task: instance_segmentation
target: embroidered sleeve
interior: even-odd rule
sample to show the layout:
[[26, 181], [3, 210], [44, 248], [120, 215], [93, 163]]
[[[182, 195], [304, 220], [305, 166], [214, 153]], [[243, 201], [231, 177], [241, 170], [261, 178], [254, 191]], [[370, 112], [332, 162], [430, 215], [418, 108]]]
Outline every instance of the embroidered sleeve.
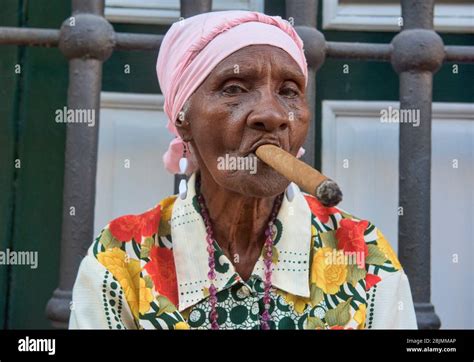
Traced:
[[[91, 329], [181, 329], [187, 326], [176, 311], [177, 295], [173, 256], [166, 223], [168, 219], [174, 198], [167, 198], [155, 207], [139, 215], [126, 215], [115, 219], [107, 225], [89, 249], [80, 266], [73, 290], [73, 302], [71, 306], [70, 329], [86, 328]], [[161, 217], [162, 206], [169, 206], [164, 209], [164, 218]]]
[[[72, 302], [70, 307], [71, 313], [69, 323], [69, 329], [137, 329], [130, 302], [134, 302], [130, 297], [134, 292], [134, 288], [123, 288], [127, 278], [133, 283], [133, 273], [127, 273], [133, 270], [133, 266], [128, 267], [125, 252], [117, 248], [101, 251], [101, 245], [98, 238], [90, 247], [87, 254], [81, 263], [73, 289]], [[126, 279], [116, 280], [121, 275]]]
[[380, 282], [373, 286], [368, 294], [368, 316], [367, 327], [370, 329], [417, 329], [417, 325], [415, 313], [408, 279], [403, 270], [400, 270], [384, 278]]
[[372, 329], [417, 329], [417, 325], [413, 302], [408, 279], [399, 261], [396, 253], [381, 231], [370, 223], [364, 233], [368, 248], [368, 255], [366, 259], [366, 265], [367, 273], [366, 277], [367, 303], [367, 328]]

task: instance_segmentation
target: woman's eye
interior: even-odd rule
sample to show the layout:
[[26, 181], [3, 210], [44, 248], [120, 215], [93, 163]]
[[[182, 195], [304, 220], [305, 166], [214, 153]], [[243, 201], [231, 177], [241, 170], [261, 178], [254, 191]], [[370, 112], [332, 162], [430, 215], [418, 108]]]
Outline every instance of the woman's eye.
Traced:
[[228, 94], [237, 94], [241, 93], [245, 91], [245, 89], [240, 86], [236, 85], [228, 85], [230, 86], [226, 86], [223, 90], [223, 93]]
[[287, 88], [282, 88], [280, 92], [281, 95], [292, 98], [298, 96], [298, 91], [292, 88], [286, 87]]

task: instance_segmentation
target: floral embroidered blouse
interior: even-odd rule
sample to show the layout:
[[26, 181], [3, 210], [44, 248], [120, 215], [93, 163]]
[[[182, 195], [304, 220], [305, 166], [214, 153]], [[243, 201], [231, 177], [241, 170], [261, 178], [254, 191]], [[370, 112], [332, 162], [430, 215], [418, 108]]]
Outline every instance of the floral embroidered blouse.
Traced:
[[[274, 225], [273, 268], [270, 310], [271, 317], [270, 328], [276, 329], [416, 329], [417, 324], [408, 280], [393, 250], [379, 229], [368, 221], [359, 219], [337, 208], [325, 208], [312, 196], [298, 191], [291, 202], [285, 196]], [[80, 266], [73, 290], [73, 300], [69, 325], [70, 329], [210, 329], [208, 258], [205, 228], [195, 190], [196, 174], [188, 182], [188, 193], [185, 200], [172, 196], [161, 201], [158, 205], [142, 214], [122, 216], [110, 222], [91, 245]], [[255, 266], [250, 279], [243, 281], [232, 264], [215, 241], [217, 304], [219, 329], [260, 329], [260, 320], [264, 309], [263, 300], [264, 267], [262, 254]]]

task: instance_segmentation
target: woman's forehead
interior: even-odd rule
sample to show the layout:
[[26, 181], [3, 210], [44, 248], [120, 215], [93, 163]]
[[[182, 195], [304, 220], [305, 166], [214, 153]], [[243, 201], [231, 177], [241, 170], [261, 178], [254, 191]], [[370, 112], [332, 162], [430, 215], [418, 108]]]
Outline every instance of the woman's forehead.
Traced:
[[275, 69], [289, 74], [296, 78], [304, 78], [304, 74], [296, 62], [287, 52], [280, 48], [269, 45], [251, 45], [240, 49], [230, 55], [223, 60], [215, 67], [211, 73], [211, 77], [222, 77], [236, 75], [237, 73], [241, 75], [255, 75], [270, 65]]

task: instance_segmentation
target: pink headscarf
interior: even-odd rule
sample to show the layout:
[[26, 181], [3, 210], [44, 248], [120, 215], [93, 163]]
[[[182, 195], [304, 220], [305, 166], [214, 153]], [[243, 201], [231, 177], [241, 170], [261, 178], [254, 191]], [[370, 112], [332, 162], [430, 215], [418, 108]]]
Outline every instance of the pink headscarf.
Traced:
[[[162, 42], [156, 66], [158, 78], [162, 92], [165, 98], [164, 110], [168, 117], [167, 127], [176, 137], [170, 144], [169, 148], [163, 157], [166, 169], [172, 173], [179, 173], [178, 162], [183, 153], [184, 144], [178, 133], [174, 123], [187, 100], [221, 61], [236, 51], [249, 45], [264, 44], [276, 46], [286, 51], [299, 65], [308, 83], [307, 64], [303, 49], [303, 43], [290, 23], [278, 16], [269, 16], [258, 12], [242, 11], [222, 11], [200, 14], [174, 23], [166, 34]], [[196, 162], [191, 159], [187, 173], [193, 172], [197, 167]], [[299, 156], [305, 152], [300, 148]]]

